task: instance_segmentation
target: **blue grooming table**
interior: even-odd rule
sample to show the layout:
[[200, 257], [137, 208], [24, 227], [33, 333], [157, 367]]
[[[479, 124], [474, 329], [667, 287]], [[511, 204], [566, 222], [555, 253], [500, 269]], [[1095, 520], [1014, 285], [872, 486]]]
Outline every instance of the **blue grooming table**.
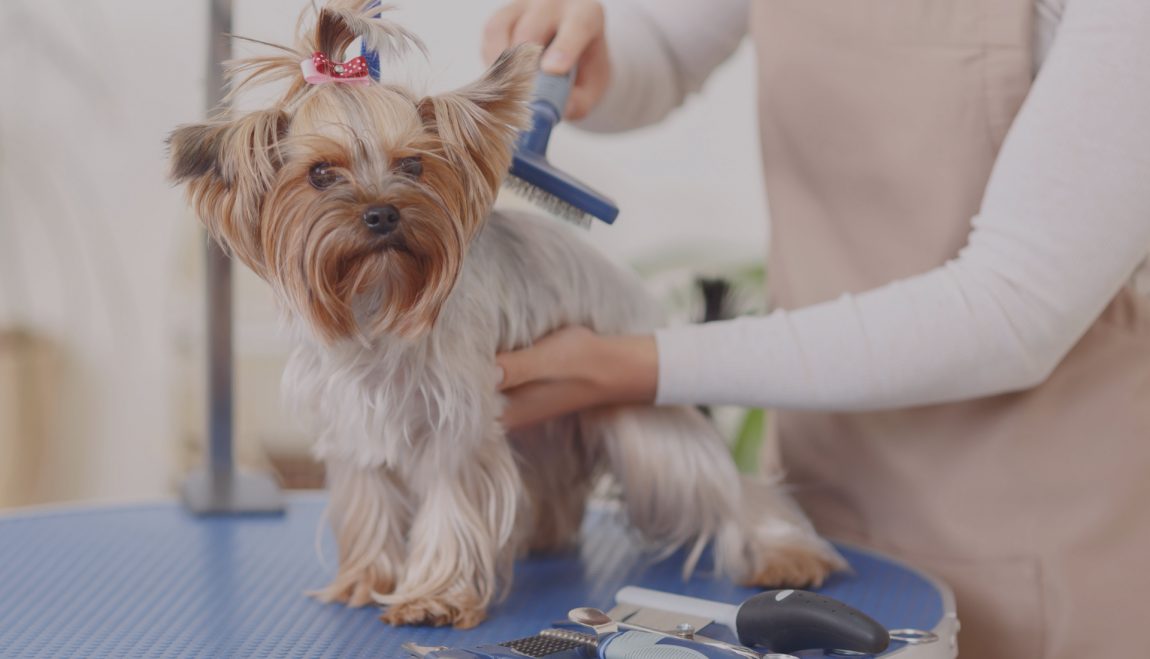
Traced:
[[[199, 657], [400, 658], [405, 640], [424, 645], [463, 645], [506, 640], [534, 634], [576, 606], [588, 605], [610, 610], [617, 588], [630, 584], [736, 603], [756, 592], [699, 575], [684, 583], [679, 576], [680, 556], [656, 563], [636, 559], [625, 533], [607, 523], [595, 525], [579, 553], [523, 560], [516, 568], [515, 586], [507, 600], [492, 609], [488, 621], [474, 629], [391, 628], [378, 621], [378, 611], [320, 604], [302, 593], [325, 585], [334, 570], [333, 544], [326, 532], [321, 536], [326, 567], [317, 555], [316, 545], [324, 499], [316, 494], [291, 496], [286, 516], [194, 518], [174, 503], [24, 512], [0, 518], [0, 658], [32, 657], [151, 658]], [[952, 657], [953, 599], [945, 587], [926, 576], [878, 555], [842, 547], [855, 573], [833, 576], [821, 590], [867, 612], [889, 628], [915, 628], [946, 633], [940, 642], [921, 646], [894, 645], [883, 657]]]

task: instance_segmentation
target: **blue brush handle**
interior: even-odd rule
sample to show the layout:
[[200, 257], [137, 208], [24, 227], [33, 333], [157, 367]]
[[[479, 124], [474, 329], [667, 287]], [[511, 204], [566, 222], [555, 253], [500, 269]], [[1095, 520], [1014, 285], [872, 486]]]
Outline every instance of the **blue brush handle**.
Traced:
[[[367, 49], [365, 42], [361, 46], [361, 53], [367, 61], [369, 73], [371, 79], [378, 82], [380, 78], [380, 57], [378, 52]], [[369, 9], [381, 6], [382, 0], [371, 0], [366, 7]], [[380, 18], [382, 14], [377, 12], [374, 18]]]
[[566, 75], [555, 75], [540, 72], [536, 77], [534, 95], [531, 105], [533, 117], [533, 128], [523, 134], [519, 147], [520, 150], [542, 155], [546, 152], [552, 130], [562, 119], [576, 72], [574, 66]]

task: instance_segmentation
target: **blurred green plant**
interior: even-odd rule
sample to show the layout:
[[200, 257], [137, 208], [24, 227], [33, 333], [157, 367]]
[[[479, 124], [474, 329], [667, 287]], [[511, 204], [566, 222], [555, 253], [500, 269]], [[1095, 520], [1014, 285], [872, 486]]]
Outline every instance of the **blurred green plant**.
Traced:
[[743, 413], [741, 423], [737, 431], [731, 448], [733, 457], [740, 471], [744, 473], [758, 473], [760, 466], [760, 451], [764, 443], [767, 418], [767, 411], [759, 408], [750, 408]]

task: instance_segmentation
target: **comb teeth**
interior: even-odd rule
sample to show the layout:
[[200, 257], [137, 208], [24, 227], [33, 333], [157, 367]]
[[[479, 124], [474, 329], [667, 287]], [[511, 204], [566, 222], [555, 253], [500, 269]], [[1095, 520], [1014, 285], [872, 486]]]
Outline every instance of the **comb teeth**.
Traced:
[[560, 219], [579, 227], [589, 230], [595, 217], [580, 210], [576, 207], [560, 198], [541, 189], [514, 175], [508, 175], [505, 179], [503, 185], [525, 200]]

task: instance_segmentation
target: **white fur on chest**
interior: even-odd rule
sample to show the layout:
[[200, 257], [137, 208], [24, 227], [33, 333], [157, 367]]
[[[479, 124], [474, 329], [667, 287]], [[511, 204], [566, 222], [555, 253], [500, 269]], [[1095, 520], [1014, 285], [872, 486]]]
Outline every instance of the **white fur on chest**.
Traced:
[[287, 403], [315, 435], [315, 454], [322, 459], [337, 458], [365, 468], [411, 462], [412, 455], [425, 456], [435, 464], [454, 459], [459, 442], [480, 441], [485, 428], [498, 417], [501, 398], [496, 392], [495, 352], [520, 347], [559, 327], [578, 323], [604, 332], [648, 331], [659, 325], [659, 312], [634, 275], [610, 262], [569, 229], [553, 220], [521, 213], [495, 213], [473, 243], [457, 283], [432, 331], [416, 341], [384, 336], [367, 346], [350, 341], [331, 346], [322, 345], [302, 333], [283, 375], [283, 394]]

